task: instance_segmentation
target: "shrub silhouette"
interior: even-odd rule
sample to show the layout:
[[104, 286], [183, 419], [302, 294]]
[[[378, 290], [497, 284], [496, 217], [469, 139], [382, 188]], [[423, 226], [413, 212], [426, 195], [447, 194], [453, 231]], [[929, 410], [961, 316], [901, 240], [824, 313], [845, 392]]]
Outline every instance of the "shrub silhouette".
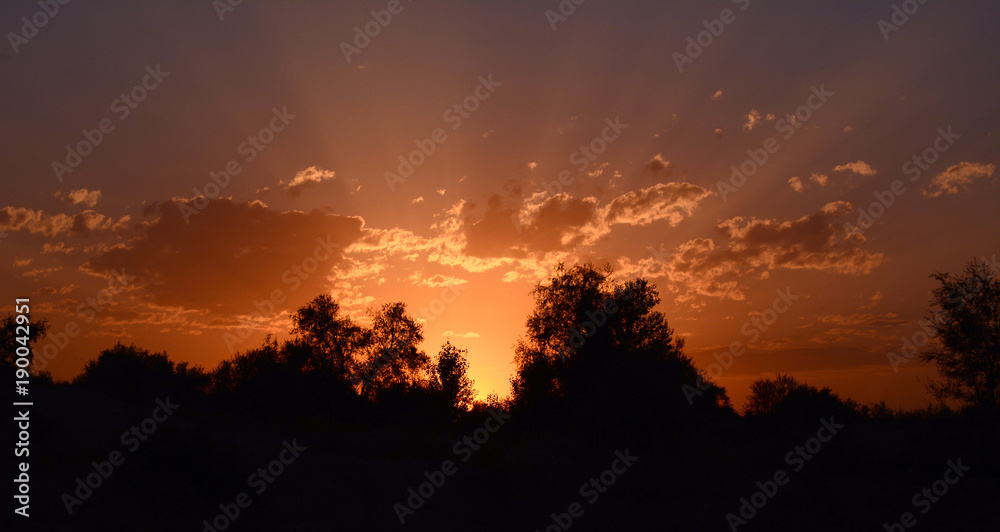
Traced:
[[187, 362], [175, 363], [170, 360], [165, 353], [154, 353], [131, 344], [127, 346], [118, 342], [114, 347], [102, 351], [96, 360], [88, 362], [81, 373], [73, 380], [73, 384], [93, 389], [111, 396], [131, 401], [145, 401], [169, 395], [176, 400], [188, 400], [203, 395], [210, 383], [210, 378], [200, 366], [190, 366]]
[[745, 416], [764, 416], [777, 417], [805, 423], [812, 422], [821, 417], [832, 415], [840, 419], [853, 418], [857, 416], [862, 407], [852, 400], [843, 400], [827, 387], [820, 389], [800, 382], [788, 375], [777, 374], [775, 378], [758, 379], [751, 384], [750, 391], [744, 410]]

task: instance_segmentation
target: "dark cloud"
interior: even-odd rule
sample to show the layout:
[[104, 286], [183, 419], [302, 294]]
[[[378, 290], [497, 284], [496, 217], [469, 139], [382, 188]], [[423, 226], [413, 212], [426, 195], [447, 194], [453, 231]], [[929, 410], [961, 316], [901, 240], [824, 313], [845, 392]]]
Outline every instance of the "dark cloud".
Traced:
[[[326, 288], [328, 272], [344, 258], [342, 249], [361, 238], [364, 220], [316, 211], [305, 213], [297, 211], [281, 212], [269, 209], [260, 202], [236, 203], [228, 199], [205, 200], [208, 204], [197, 215], [188, 214], [188, 224], [181, 209], [192, 209], [195, 201], [177, 199], [147, 206], [147, 215], [155, 215], [156, 219], [135, 225], [138, 236], [126, 244], [117, 246], [99, 255], [83, 266], [88, 271], [102, 275], [118, 270], [137, 277], [136, 283], [153, 304], [219, 313], [247, 314], [253, 311], [253, 301], [267, 298], [273, 290], [281, 290], [289, 299], [286, 308], [307, 300]], [[302, 268], [316, 268], [311, 273]]]
[[662, 154], [658, 154], [644, 164], [643, 174], [654, 179], [667, 179], [673, 176], [673, 170], [670, 162], [663, 159]]
[[[529, 255], [569, 249], [580, 244], [586, 236], [580, 230], [596, 220], [596, 201], [592, 198], [576, 199], [563, 194], [548, 197], [539, 203], [523, 203], [505, 204], [499, 195], [493, 194], [488, 199], [485, 212], [480, 219], [466, 213], [462, 221], [466, 241], [465, 254], [477, 257], [524, 257]], [[474, 208], [475, 204], [469, 204], [469, 209]]]

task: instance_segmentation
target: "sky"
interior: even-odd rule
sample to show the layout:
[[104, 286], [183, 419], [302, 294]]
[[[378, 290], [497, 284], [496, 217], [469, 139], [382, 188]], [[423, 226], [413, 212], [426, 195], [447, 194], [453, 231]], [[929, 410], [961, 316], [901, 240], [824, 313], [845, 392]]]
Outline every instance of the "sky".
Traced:
[[399, 300], [424, 324], [424, 350], [433, 355], [446, 340], [466, 349], [479, 396], [508, 394], [514, 348], [533, 306], [531, 288], [551, 275], [556, 263], [612, 265], [616, 281], [643, 276], [658, 287], [663, 311], [698, 367], [710, 373], [740, 406], [752, 381], [781, 372], [862, 402], [914, 409], [930, 402], [923, 386], [936, 372], [916, 359], [890, 363], [907, 342], [925, 342], [919, 321], [929, 315], [934, 272], [959, 272], [972, 258], [994, 261], [1000, 245], [997, 175], [1000, 47], [993, 44], [1000, 5], [992, 2], [766, 2], [741, 0], [705, 2], [242, 2], [102, 2], [59, 5], [13, 2], [1, 6], [0, 93], [3, 192], [0, 198], [0, 313], [12, 312], [15, 298], [30, 298], [32, 317], [49, 319], [51, 331], [36, 348], [57, 380], [73, 378], [98, 352], [121, 341], [210, 368], [237, 351], [258, 346], [266, 334], [289, 338], [291, 311], [326, 292], [362, 323], [368, 308]]

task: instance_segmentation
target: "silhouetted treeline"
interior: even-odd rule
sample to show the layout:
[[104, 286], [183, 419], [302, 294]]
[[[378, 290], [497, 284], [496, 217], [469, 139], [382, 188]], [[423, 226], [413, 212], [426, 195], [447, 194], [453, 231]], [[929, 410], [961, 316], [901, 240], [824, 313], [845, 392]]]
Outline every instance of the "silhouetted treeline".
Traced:
[[[973, 469], [919, 522], [927, 529], [993, 529], [998, 521], [989, 506], [1000, 493], [1000, 470], [995, 451], [1000, 442], [1000, 419], [987, 405], [956, 411], [942, 405], [901, 413], [882, 404], [864, 405], [783, 374], [756, 380], [744, 405], [737, 410], [723, 389], [695, 366], [657, 305], [660, 295], [645, 279], [612, 282], [609, 270], [586, 265], [559, 269], [534, 290], [535, 304], [515, 349], [511, 396], [476, 401], [466, 349], [446, 341], [434, 356], [419, 350], [424, 328], [398, 302], [371, 309], [365, 326], [346, 315], [329, 295], [317, 297], [294, 313], [290, 338], [280, 342], [272, 336], [206, 370], [133, 345], [117, 344], [101, 352], [71, 383], [35, 386], [36, 404], [48, 405], [36, 418], [39, 498], [48, 530], [143, 530], [198, 529], [246, 486], [247, 475], [268, 462], [290, 437], [307, 449], [233, 524], [233, 530], [392, 530], [401, 525], [395, 504], [405, 504], [407, 530], [547, 530], [575, 501], [584, 503], [584, 513], [573, 521], [573, 530], [726, 530], [827, 530], [880, 529], [914, 508], [910, 500], [959, 457]], [[167, 397], [179, 406], [94, 494], [68, 515], [60, 499], [120, 444], [120, 435]], [[966, 308], [990, 308], [973, 300], [948, 308], [983, 326], [991, 323]], [[962, 361], [962, 344], [955, 341], [942, 362]], [[635, 464], [608, 477], [622, 456], [636, 456]], [[982, 352], [992, 335], [972, 344]], [[453, 474], [438, 474], [450, 459]]]

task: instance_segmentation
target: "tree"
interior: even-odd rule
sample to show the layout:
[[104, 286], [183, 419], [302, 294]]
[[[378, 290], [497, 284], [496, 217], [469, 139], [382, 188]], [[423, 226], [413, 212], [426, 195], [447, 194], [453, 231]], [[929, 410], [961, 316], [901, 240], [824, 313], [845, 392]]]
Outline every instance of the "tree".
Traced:
[[304, 365], [307, 371], [331, 372], [337, 380], [346, 381], [349, 375], [355, 371], [357, 351], [364, 346], [368, 339], [363, 328], [355, 324], [350, 317], [340, 315], [340, 306], [330, 295], [324, 294], [315, 298], [306, 305], [298, 309], [293, 316], [294, 327], [293, 332], [301, 335], [312, 348], [315, 356]]
[[468, 410], [472, 405], [475, 393], [473, 381], [467, 377], [468, 363], [466, 357], [467, 350], [456, 347], [448, 341], [441, 348], [436, 363], [431, 366], [431, 386], [447, 403], [450, 409], [455, 413], [460, 413]]
[[[17, 355], [16, 351], [18, 347], [30, 347], [46, 334], [48, 327], [48, 322], [44, 318], [41, 322], [31, 321], [25, 315], [21, 315], [28, 323], [19, 323], [16, 315], [8, 314], [0, 319], [0, 366], [12, 369], [16, 368]], [[22, 344], [18, 339], [25, 337], [24, 333], [27, 329], [27, 345]]]
[[[683, 354], [683, 340], [675, 336], [664, 315], [654, 309], [661, 299], [655, 288], [642, 278], [624, 282], [612, 282], [610, 266], [598, 269], [589, 264], [567, 268], [560, 264], [549, 281], [538, 285], [533, 291], [535, 306], [526, 323], [528, 336], [517, 343], [515, 357], [516, 373], [511, 380], [514, 401], [519, 404], [534, 404], [565, 400], [574, 405], [607, 405], [611, 403], [659, 407], [685, 397], [679, 391], [682, 384], [695, 385], [700, 375], [689, 358]], [[702, 393], [711, 397], [702, 401], [711, 406], [725, 406], [729, 404], [723, 389], [709, 383]]]
[[966, 265], [964, 274], [937, 273], [930, 275], [942, 285], [933, 291], [932, 304], [939, 308], [928, 318], [938, 344], [921, 354], [922, 361], [936, 364], [943, 381], [929, 383], [929, 389], [940, 399], [957, 399], [974, 406], [995, 409], [1000, 401], [1000, 280], [995, 263], [973, 261]]
[[808, 387], [788, 375], [778, 373], [774, 379], [764, 378], [755, 380], [750, 387], [750, 392], [744, 408], [744, 415], [770, 415], [777, 414], [788, 398], [796, 392], [802, 393]]
[[362, 396], [373, 400], [380, 392], [390, 388], [407, 388], [420, 383], [422, 376], [430, 361], [426, 354], [418, 349], [419, 343], [423, 341], [422, 326], [406, 313], [406, 304], [399, 302], [385, 304], [377, 310], [369, 310], [372, 321], [365, 350], [366, 355], [363, 367], [359, 369]]

